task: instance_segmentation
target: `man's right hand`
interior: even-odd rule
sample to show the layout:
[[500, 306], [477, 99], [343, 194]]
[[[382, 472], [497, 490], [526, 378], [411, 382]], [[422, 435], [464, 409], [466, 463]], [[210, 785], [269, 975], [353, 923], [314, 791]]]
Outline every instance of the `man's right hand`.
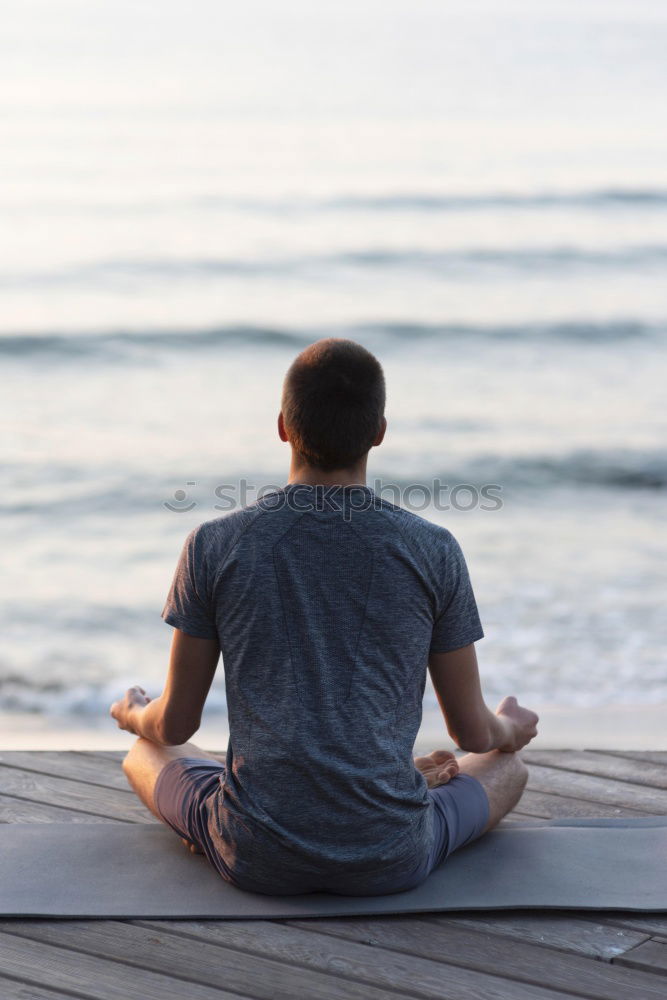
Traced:
[[520, 706], [514, 696], [508, 696], [503, 699], [498, 706], [495, 713], [499, 718], [506, 731], [507, 739], [502, 742], [498, 749], [505, 752], [515, 752], [527, 745], [537, 734], [537, 725], [539, 718], [537, 714], [531, 710]]

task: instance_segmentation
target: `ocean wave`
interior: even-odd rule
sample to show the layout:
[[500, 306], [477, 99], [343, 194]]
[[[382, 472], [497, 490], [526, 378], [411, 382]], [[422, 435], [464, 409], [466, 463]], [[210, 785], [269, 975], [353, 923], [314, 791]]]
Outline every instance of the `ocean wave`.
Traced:
[[[145, 666], [138, 676], [120, 676], [116, 682], [101, 681], [82, 684], [77, 681], [77, 664], [71, 664], [71, 674], [55, 687], [31, 681], [29, 671], [6, 681], [0, 676], [0, 712], [12, 715], [31, 715], [51, 722], [61, 735], [63, 726], [78, 730], [82, 725], [94, 727], [100, 734], [113, 735], [118, 726], [108, 713], [112, 703], [122, 697], [129, 686], [140, 680], [154, 698], [164, 686], [164, 675], [147, 677]], [[568, 673], [556, 683], [548, 677], [538, 677], [528, 662], [523, 671], [504, 669], [498, 664], [492, 677], [487, 678], [485, 686], [496, 702], [509, 690], [517, 690], [520, 684], [523, 692], [522, 704], [576, 704], [577, 708], [619, 705], [660, 705], [667, 701], [667, 684], [660, 674], [644, 679], [641, 690], [630, 686], [622, 679], [611, 680], [608, 676], [589, 679], [589, 687], [581, 689], [581, 680]], [[207, 722], [226, 730], [229, 724], [226, 699], [221, 685], [209, 691], [205, 708]], [[436, 696], [428, 689], [424, 696], [424, 719], [435, 725], [443, 721]], [[559, 637], [545, 629], [544, 644], [553, 643], [558, 646]], [[73, 633], [67, 637], [79, 640], [86, 634]], [[530, 677], [530, 689], [525, 678]]]
[[667, 451], [631, 449], [604, 450], [580, 449], [561, 456], [519, 456], [503, 458], [477, 459], [461, 472], [469, 475], [475, 481], [503, 483], [516, 494], [517, 490], [536, 488], [541, 489], [565, 486], [578, 486], [612, 488], [624, 490], [662, 490], [667, 488]]
[[427, 250], [416, 247], [397, 249], [373, 247], [327, 253], [266, 258], [235, 258], [213, 257], [109, 259], [40, 272], [5, 272], [0, 279], [0, 286], [7, 289], [69, 287], [126, 287], [148, 281], [193, 281], [218, 280], [222, 278], [264, 279], [268, 277], [289, 277], [312, 280], [337, 269], [414, 271], [439, 275], [475, 271], [483, 273], [485, 269], [516, 271], [526, 274], [537, 272], [550, 274], [581, 269], [610, 271], [628, 269], [662, 267], [667, 259], [667, 244], [643, 244], [606, 249], [564, 245], [537, 247], [480, 247]]
[[[490, 653], [488, 682], [495, 701], [520, 686], [528, 702], [565, 704], [575, 691], [577, 705], [660, 702], [667, 698], [667, 681], [657, 649], [664, 634], [663, 616], [648, 574], [642, 600], [635, 600], [633, 574], [611, 574], [605, 585], [604, 601], [577, 600], [578, 595], [596, 594], [598, 577], [590, 575], [590, 590], [582, 577], [573, 593], [566, 577], [528, 591], [511, 580], [505, 590], [493, 588], [486, 598], [486, 616], [496, 639]], [[17, 603], [4, 609], [3, 634], [6, 639], [0, 659], [0, 712], [41, 714], [79, 726], [84, 721], [116, 729], [108, 709], [132, 684], [141, 683], [153, 698], [163, 689], [166, 669], [165, 649], [172, 630], [159, 621], [160, 604], [156, 602], [109, 604], [109, 608], [84, 599], [73, 601], [71, 595], [66, 603], [54, 596]], [[224, 669], [222, 662], [206, 702], [206, 716], [224, 724], [226, 720]], [[587, 656], [596, 646], [587, 640], [601, 634], [604, 639], [582, 673], [581, 648]], [[425, 711], [436, 712], [438, 707], [433, 693], [426, 692]], [[475, 559], [493, 559], [493, 552], [478, 552]], [[641, 668], [641, 691], [637, 687], [637, 662]]]
[[[567, 208], [602, 210], [618, 207], [646, 208], [667, 207], [667, 188], [633, 187], [609, 187], [567, 191], [563, 190], [462, 192], [452, 193], [433, 191], [399, 191], [377, 194], [348, 192], [321, 198], [314, 197], [236, 198], [214, 195], [205, 195], [188, 202], [186, 207], [195, 207], [207, 210], [216, 209], [239, 210], [258, 213], [295, 214], [321, 211], [378, 212], [451, 212], [483, 209], [534, 209]], [[154, 203], [153, 209], [157, 210], [173, 208], [173, 203]], [[143, 203], [138, 210], [150, 210], [150, 206]]]
[[575, 320], [547, 323], [540, 321], [510, 324], [495, 324], [394, 322], [350, 324], [344, 327], [325, 326], [302, 328], [288, 328], [233, 324], [200, 329], [91, 331], [86, 333], [63, 332], [12, 334], [0, 335], [0, 357], [36, 360], [42, 357], [51, 361], [60, 358], [65, 361], [82, 357], [99, 356], [100, 360], [126, 362], [148, 350], [157, 358], [157, 352], [201, 351], [245, 347], [298, 349], [322, 337], [331, 336], [367, 337], [387, 346], [410, 339], [433, 340], [560, 340], [604, 344], [663, 335], [667, 330], [667, 322], [650, 322], [629, 318], [606, 321]]
[[[97, 718], [101, 724], [107, 724], [111, 730], [117, 725], [108, 714], [111, 703], [122, 697], [127, 688], [136, 682], [136, 677], [120, 676], [116, 682], [107, 680], [107, 673], [98, 666], [97, 672], [101, 679], [91, 679], [82, 683], [79, 678], [79, 664], [73, 656], [72, 662], [62, 661], [62, 674], [56, 681], [40, 680], [28, 671], [0, 672], [0, 712], [42, 714], [56, 717], [73, 716], [90, 720]], [[227, 720], [225, 694], [220, 690], [212, 690], [206, 704], [207, 715]], [[78, 641], [90, 638], [85, 629], [71, 628], [62, 632], [61, 636], [75, 636]], [[158, 694], [162, 683], [156, 678], [149, 689]], [[142, 675], [143, 684], [150, 683]]]
[[126, 330], [80, 333], [55, 332], [47, 333], [8, 334], [0, 336], [0, 356], [33, 358], [43, 355], [52, 359], [58, 356], [68, 359], [84, 356], [97, 355], [106, 360], [114, 356], [120, 361], [131, 360], [133, 351], [140, 349], [187, 351], [210, 348], [249, 346], [272, 347], [284, 345], [297, 348], [317, 339], [302, 331], [258, 326], [233, 324], [224, 326], [198, 329], [133, 331]]
[[[123, 696], [129, 686], [137, 682], [137, 677], [121, 676], [117, 682], [78, 683], [76, 679], [76, 665], [72, 664], [71, 678], [64, 678], [57, 688], [31, 682], [28, 672], [5, 682], [0, 677], [0, 712], [19, 715], [26, 714], [49, 721], [56, 727], [62, 725], [78, 730], [82, 725], [93, 726], [101, 734], [113, 734], [118, 726], [109, 713], [111, 704]], [[524, 692], [522, 702], [560, 705], [573, 702], [573, 685], [579, 684], [575, 699], [577, 708], [619, 705], [662, 705], [667, 699], [667, 686], [663, 676], [658, 675], [644, 680], [641, 690], [625, 685], [622, 679], [613, 681], [606, 677], [589, 680], [589, 688], [581, 689], [581, 681], [568, 674], [556, 685], [551, 679], [536, 677], [529, 662], [520, 676]], [[206, 721], [226, 730], [229, 723], [224, 688], [211, 688], [206, 701]], [[492, 678], [485, 684], [496, 701], [508, 690], [517, 690], [518, 684], [513, 672], [498, 665]], [[441, 714], [435, 695], [427, 690], [424, 697], [424, 718], [434, 724], [441, 723]], [[139, 678], [155, 697], [164, 685], [164, 676], [146, 677], [145, 667]], [[545, 630], [544, 643], [558, 644], [558, 634], [551, 635]], [[531, 688], [527, 690], [525, 676], [531, 677]], [[77, 640], [82, 637], [74, 633]]]
[[615, 206], [667, 206], [667, 188], [622, 188], [618, 187], [576, 191], [508, 192], [498, 192], [459, 194], [405, 192], [375, 196], [363, 195], [351, 195], [339, 196], [313, 203], [323, 208], [362, 210], [445, 211], [483, 208], [559, 208], [564, 207], [587, 208], [607, 208]]
[[[511, 456], [479, 455], [445, 468], [425, 459], [421, 474], [408, 478], [391, 472], [376, 474], [369, 479], [369, 485], [385, 499], [410, 507], [413, 487], [419, 487], [418, 503], [426, 507], [430, 502], [468, 485], [491, 504], [506, 495], [519, 503], [537, 491], [550, 491], [560, 488], [655, 492], [667, 489], [667, 452], [654, 449], [623, 449], [603, 450], [581, 449], [561, 455], [542, 454]], [[275, 486], [283, 477], [227, 473], [219, 483], [200, 480], [187, 493], [187, 502], [174, 503], [175, 488], [183, 485], [182, 476], [139, 478], [136, 472], [120, 473], [112, 484], [101, 482], [82, 469], [74, 489], [69, 474], [58, 483], [57, 467], [42, 470], [52, 483], [49, 489], [37, 489], [19, 494], [5, 493], [0, 499], [0, 512], [8, 516], [34, 518], [62, 524], [70, 520], [80, 524], [88, 518], [117, 519], [122, 515], [170, 518], [195, 509], [202, 519], [221, 516], [244, 502], [253, 503], [258, 490]], [[470, 496], [466, 494], [461, 500], [462, 509], [469, 509]], [[491, 485], [498, 489], [484, 497], [483, 488]], [[405, 459], [410, 464], [413, 454], [406, 454]], [[450, 423], [444, 430], [452, 434]]]
[[343, 192], [324, 197], [291, 194], [265, 198], [227, 195], [215, 193], [186, 197], [171, 196], [167, 198], [144, 197], [139, 201], [124, 200], [121, 196], [109, 201], [88, 197], [67, 203], [45, 197], [23, 201], [15, 198], [2, 205], [3, 211], [25, 215], [26, 211], [70, 216], [75, 215], [125, 216], [130, 217], [168, 214], [177, 211], [201, 212], [222, 211], [287, 217], [332, 212], [364, 213], [450, 213], [494, 209], [518, 211], [531, 210], [572, 209], [588, 211], [612, 211], [616, 209], [653, 210], [667, 207], [667, 189], [659, 187], [602, 187], [573, 190], [504, 191], [500, 190], [462, 192], [399, 190], [375, 194], [364, 192]]

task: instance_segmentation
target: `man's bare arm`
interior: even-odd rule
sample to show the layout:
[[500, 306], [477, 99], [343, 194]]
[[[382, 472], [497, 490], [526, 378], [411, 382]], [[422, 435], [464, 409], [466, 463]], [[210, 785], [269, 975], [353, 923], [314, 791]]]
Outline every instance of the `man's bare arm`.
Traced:
[[457, 650], [443, 653], [432, 653], [429, 658], [429, 670], [433, 684], [445, 721], [449, 735], [462, 750], [478, 753], [483, 753], [495, 749], [506, 751], [515, 751], [526, 745], [537, 733], [538, 714], [520, 706], [512, 695], [502, 700], [495, 713], [488, 708], [483, 697], [474, 643]]
[[139, 694], [141, 688], [131, 688], [122, 701], [117, 702], [111, 707], [110, 714], [117, 719], [119, 726], [162, 745], [179, 745], [188, 741], [200, 726], [203, 709], [216, 669], [220, 654], [220, 649], [217, 640], [196, 638], [175, 628], [172, 641], [168, 674], [164, 690], [160, 696], [152, 700]]

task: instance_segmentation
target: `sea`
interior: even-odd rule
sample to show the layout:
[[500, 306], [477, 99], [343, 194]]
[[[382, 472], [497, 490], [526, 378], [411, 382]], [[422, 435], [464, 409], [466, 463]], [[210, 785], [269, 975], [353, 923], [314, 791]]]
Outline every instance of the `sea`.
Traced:
[[[172, 631], [159, 617], [184, 539], [194, 526], [287, 481], [289, 452], [276, 433], [282, 379], [295, 354], [323, 336], [350, 337], [374, 351], [384, 367], [388, 393], [386, 440], [370, 453], [368, 483], [378, 493], [450, 528], [464, 549], [485, 633], [476, 648], [488, 704], [514, 693], [526, 705], [655, 706], [667, 701], [667, 452], [667, 6], [660, 0], [468, 0], [244, 1], [34, 0], [10, 6], [0, 38], [1, 177], [0, 292], [2, 580], [0, 668], [0, 712], [98, 722], [129, 685], [140, 684], [154, 697], [163, 689]], [[206, 702], [206, 719], [226, 724], [223, 663]], [[423, 711], [439, 711], [429, 685]]]

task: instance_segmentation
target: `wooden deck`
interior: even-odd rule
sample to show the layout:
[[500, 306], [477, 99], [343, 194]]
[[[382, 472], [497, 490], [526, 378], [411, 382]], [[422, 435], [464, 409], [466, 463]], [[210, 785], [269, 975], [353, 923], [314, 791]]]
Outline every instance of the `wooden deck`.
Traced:
[[[270, 1000], [396, 1000], [400, 997], [457, 1000], [548, 1000], [569, 997], [630, 1000], [667, 997], [667, 915], [509, 911], [504, 913], [261, 921], [172, 921], [118, 920], [100, 921], [0, 920], [0, 1000], [63, 1000], [74, 997], [102, 1000], [219, 1000], [243, 997]], [[120, 767], [123, 752], [5, 752], [0, 752], [0, 818], [1, 822], [150, 823], [158, 821], [131, 794]], [[667, 814], [667, 753], [526, 751], [523, 755], [530, 767], [530, 783], [514, 816], [553, 817]]]

